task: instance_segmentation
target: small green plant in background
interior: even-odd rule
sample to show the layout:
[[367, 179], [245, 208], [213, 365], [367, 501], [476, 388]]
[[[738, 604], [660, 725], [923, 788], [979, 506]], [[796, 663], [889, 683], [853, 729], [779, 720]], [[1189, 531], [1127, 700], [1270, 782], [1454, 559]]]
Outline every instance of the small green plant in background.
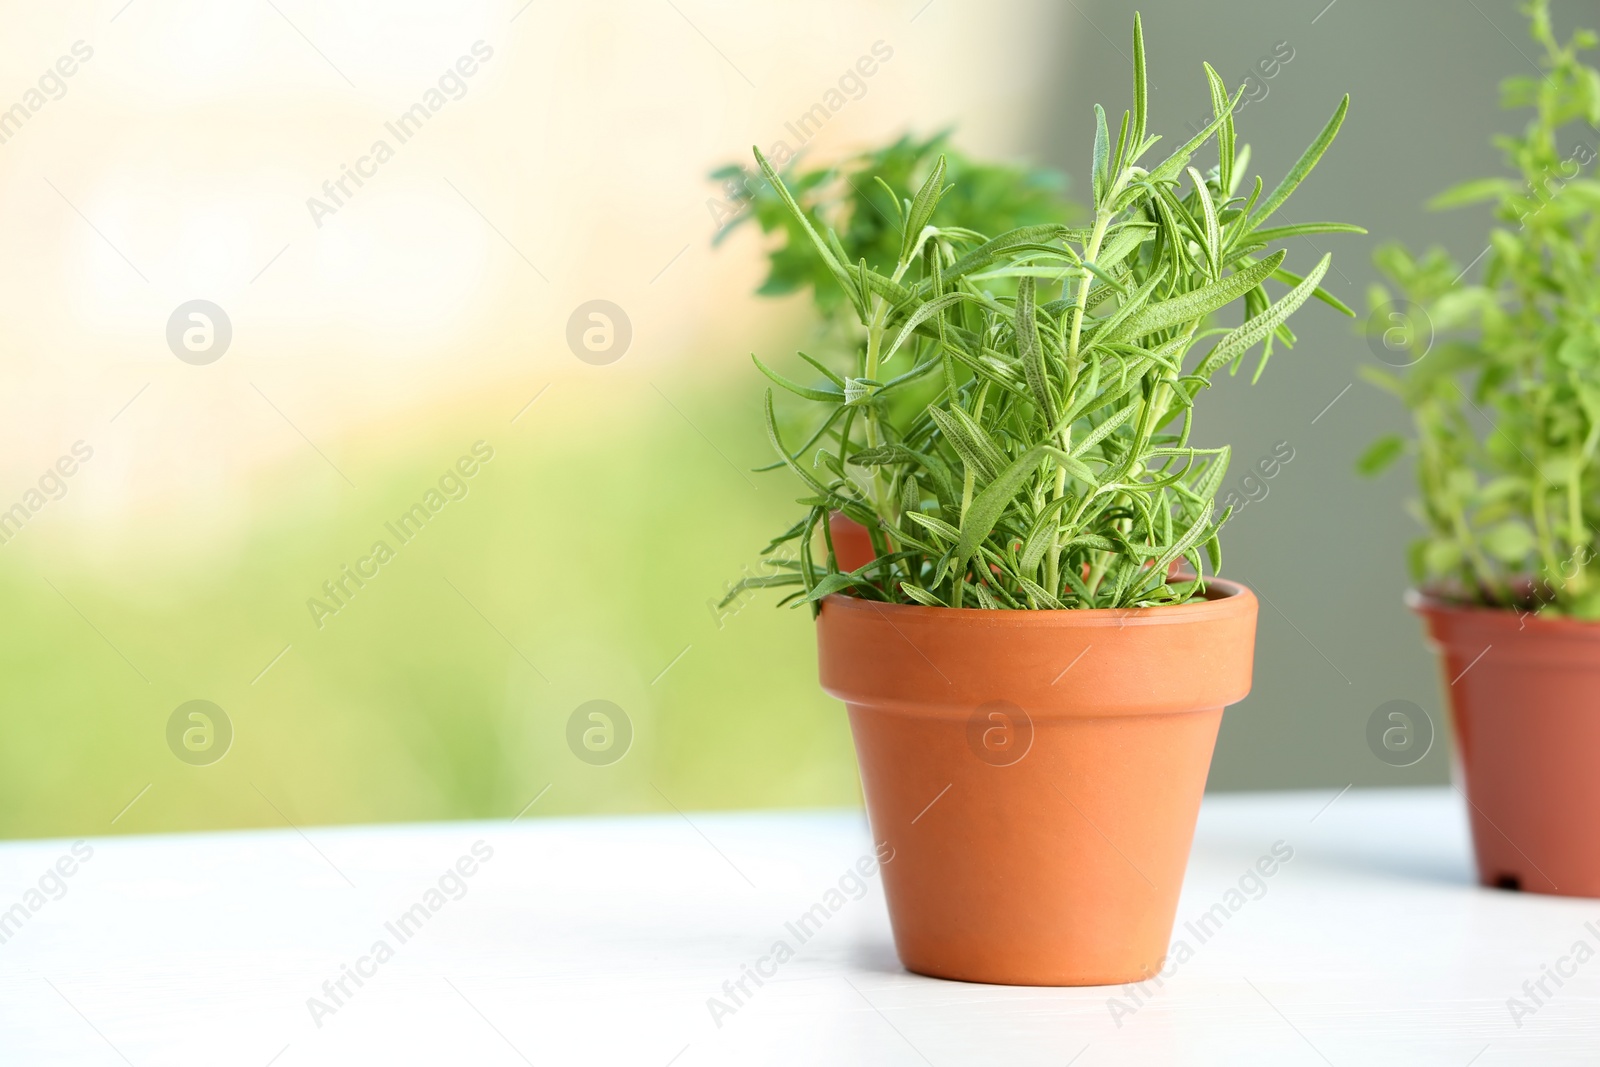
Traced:
[[[815, 427], [798, 446], [782, 439], [770, 388], [766, 396], [767, 431], [784, 464], [805, 484], [804, 515], [768, 547], [794, 546], [794, 560], [748, 584], [799, 586], [790, 598], [813, 603], [832, 593], [934, 606], [1032, 609], [1130, 607], [1180, 603], [1202, 594], [1202, 550], [1215, 573], [1221, 562], [1214, 497], [1226, 473], [1230, 449], [1191, 445], [1195, 399], [1220, 369], [1235, 371], [1258, 345], [1257, 378], [1276, 346], [1295, 342], [1286, 320], [1314, 295], [1349, 315], [1349, 310], [1318, 286], [1331, 262], [1326, 255], [1303, 277], [1288, 270], [1278, 243], [1303, 234], [1364, 231], [1344, 224], [1265, 225], [1326, 152], [1346, 115], [1347, 98], [1286, 177], [1266, 195], [1260, 178], [1245, 182], [1250, 150], [1237, 145], [1232, 113], [1240, 100], [1207, 65], [1213, 120], [1159, 164], [1141, 165], [1160, 138], [1149, 134], [1142, 26], [1136, 15], [1133, 34], [1134, 102], [1114, 139], [1100, 106], [1092, 154], [1093, 218], [1080, 228], [1055, 220], [991, 234], [942, 221], [949, 161], [941, 158], [913, 196], [892, 202], [891, 255], [855, 254], [832, 226], [820, 225], [757, 150], [757, 165], [863, 332], [848, 374], [801, 355], [817, 378], [803, 385], [756, 359], [757, 366], [782, 389], [816, 406]], [[840, 571], [827, 520], [836, 510], [868, 528], [878, 558], [853, 572]], [[1196, 154], [1215, 139], [1219, 163], [1203, 175]], [[1242, 304], [1243, 323], [1224, 327], [1213, 316]], [[1195, 574], [1169, 580], [1169, 564], [1188, 560]], [[1288, 287], [1274, 302], [1266, 287], [1271, 281]]]
[[1600, 575], [1592, 551], [1600, 513], [1600, 471], [1595, 470], [1600, 433], [1600, 185], [1593, 175], [1594, 150], [1569, 130], [1591, 138], [1600, 124], [1600, 72], [1580, 60], [1580, 52], [1597, 44], [1593, 31], [1579, 31], [1563, 44], [1552, 32], [1548, 0], [1525, 4], [1533, 40], [1543, 48], [1542, 76], [1508, 78], [1503, 84], [1503, 107], [1534, 110], [1521, 136], [1496, 138], [1514, 176], [1468, 181], [1440, 195], [1431, 206], [1443, 208], [1488, 201], [1496, 212], [1481, 284], [1462, 281], [1466, 271], [1441, 249], [1416, 257], [1394, 244], [1377, 252], [1376, 263], [1410, 306], [1398, 312], [1387, 288], [1373, 287], [1371, 329], [1383, 331], [1384, 345], [1410, 365], [1403, 376], [1369, 368], [1367, 378], [1398, 396], [1412, 412], [1414, 439], [1385, 435], [1364, 454], [1358, 468], [1373, 475], [1409, 451], [1415, 456], [1420, 497], [1415, 513], [1427, 532], [1413, 546], [1411, 565], [1416, 581], [1486, 605], [1506, 608], [1539, 605], [1545, 612], [1600, 619]]
[[[893, 271], [901, 241], [898, 190], [920, 185], [942, 157], [951, 190], [939, 205], [938, 220], [946, 229], [990, 233], [1022, 226], [1073, 222], [1081, 210], [1067, 198], [1065, 177], [1051, 170], [977, 159], [949, 147], [949, 131], [920, 139], [910, 134], [832, 165], [803, 169], [793, 165], [784, 171], [784, 182], [795, 202], [803, 207], [810, 225], [832, 227], [851, 264], [864, 260], [881, 274]], [[784, 236], [768, 253], [768, 274], [758, 293], [777, 297], [810, 288], [818, 310], [828, 317], [856, 321], [845, 294], [836, 286], [826, 264], [776, 188], [756, 169], [733, 162], [714, 171], [710, 177], [724, 184], [738, 213], [720, 229], [713, 243], [719, 243], [749, 220], [766, 233]]]

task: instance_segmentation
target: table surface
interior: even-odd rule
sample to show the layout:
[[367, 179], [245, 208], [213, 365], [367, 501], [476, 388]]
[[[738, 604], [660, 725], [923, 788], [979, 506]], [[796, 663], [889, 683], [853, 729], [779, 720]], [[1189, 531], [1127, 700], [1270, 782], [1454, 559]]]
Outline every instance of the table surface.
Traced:
[[[898, 967], [876, 877], [859, 886], [850, 872], [872, 846], [861, 812], [701, 814], [332, 828], [96, 839], [0, 845], [0, 1064], [272, 1065], [396, 1063], [704, 1065], [708, 1064], [1055, 1065], [1216, 1063], [1493, 1065], [1600, 1061], [1600, 902], [1484, 890], [1473, 884], [1462, 800], [1448, 789], [1210, 795], [1205, 803], [1181, 901], [1169, 977], [1141, 988], [1053, 989], [984, 986], [919, 978]], [[797, 950], [747, 995], [726, 992], [781, 939]], [[819, 933], [800, 945], [785, 925], [818, 902], [837, 907]], [[1259, 884], [1245, 875], [1278, 842], [1294, 856]], [[1220, 903], [1227, 918], [1200, 930], [1199, 918]]]

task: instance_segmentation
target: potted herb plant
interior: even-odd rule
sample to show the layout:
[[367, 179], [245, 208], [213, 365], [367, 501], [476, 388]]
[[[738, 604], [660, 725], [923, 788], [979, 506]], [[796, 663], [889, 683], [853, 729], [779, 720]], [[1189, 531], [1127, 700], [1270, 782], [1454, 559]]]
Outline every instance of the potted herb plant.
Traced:
[[1467, 182], [1439, 196], [1435, 207], [1490, 202], [1496, 214], [1479, 283], [1440, 249], [1415, 258], [1397, 245], [1380, 248], [1376, 261], [1404, 299], [1375, 286], [1372, 325], [1386, 362], [1407, 368], [1402, 376], [1370, 368], [1367, 376], [1402, 399], [1414, 419], [1414, 439], [1391, 435], [1376, 441], [1358, 465], [1373, 474], [1408, 452], [1415, 460], [1423, 535], [1413, 547], [1410, 564], [1418, 589], [1409, 595], [1441, 659], [1470, 814], [1480, 880], [1487, 885], [1567, 895], [1600, 896], [1600, 778], [1593, 767], [1600, 754], [1600, 566], [1594, 558], [1600, 503], [1600, 183], [1593, 175], [1595, 125], [1600, 125], [1600, 72], [1579, 59], [1597, 35], [1583, 30], [1562, 44], [1552, 32], [1548, 0], [1527, 3], [1532, 38], [1542, 48], [1542, 76], [1510, 78], [1502, 87], [1505, 107], [1533, 110], [1521, 136], [1497, 138], [1512, 175]]
[[[805, 385], [756, 360], [775, 385], [814, 406], [817, 425], [801, 445], [783, 441], [769, 388], [765, 424], [780, 459], [804, 488], [803, 515], [770, 546], [792, 546], [796, 558], [748, 584], [797, 586], [788, 598], [816, 611], [822, 687], [847, 703], [873, 833], [894, 855], [882, 871], [899, 957], [911, 971], [995, 984], [1113, 984], [1145, 977], [1163, 964], [1221, 710], [1249, 692], [1257, 602], [1245, 587], [1218, 578], [1220, 515], [1213, 505], [1231, 450], [1194, 444], [1195, 400], [1220, 370], [1235, 370], [1259, 346], [1258, 376], [1275, 346], [1293, 343], [1287, 319], [1314, 295], [1348, 312], [1318, 285], [1331, 264], [1325, 256], [1304, 277], [1288, 272], [1279, 242], [1301, 234], [1356, 229], [1332, 224], [1266, 226], [1334, 140], [1347, 100], [1274, 190], [1244, 178], [1248, 150], [1237, 148], [1232, 114], [1239, 100], [1207, 66], [1213, 121], [1160, 162], [1146, 160], [1157, 140], [1148, 130], [1143, 31], [1134, 19], [1134, 104], [1114, 137], [1099, 106], [1092, 155], [1093, 220], [1079, 229], [1052, 222], [988, 235], [941, 222], [947, 168], [938, 161], [916, 193], [894, 203], [897, 242], [892, 265], [849, 260], [836, 233], [819, 230], [757, 150], [757, 163], [864, 330], [848, 374], [810, 360], [816, 380]], [[867, 529], [873, 555], [855, 568], [843, 566], [827, 518], [839, 511]], [[1218, 165], [1201, 174], [1197, 154], [1215, 141]], [[1220, 326], [1217, 315], [1239, 306], [1243, 322]], [[1174, 579], [1168, 565], [1182, 558], [1194, 573]]]
[[[920, 184], [942, 158], [949, 187], [938, 206], [939, 223], [946, 232], [1001, 233], [1018, 227], [1075, 221], [1082, 209], [1067, 197], [1065, 176], [1050, 169], [976, 158], [953, 148], [947, 131], [923, 138], [907, 134], [829, 165], [801, 168], [795, 160], [782, 171], [785, 187], [812, 226], [832, 227], [839, 240], [841, 262], [861, 262], [884, 275], [893, 272], [900, 250], [898, 190]], [[714, 216], [724, 221], [713, 243], [718, 244], [750, 220], [766, 234], [782, 236], [768, 251], [768, 274], [757, 292], [775, 298], [808, 289], [822, 323], [820, 359], [843, 372], [852, 363], [864, 329], [845, 293], [838, 288], [797, 217], [774, 185], [766, 181], [759, 168], [730, 162], [710, 174], [727, 192], [727, 200], [710, 201]], [[833, 546], [843, 570], [852, 570], [874, 558], [867, 529], [837, 511], [830, 518]], [[1003, 295], [1015, 295], [1015, 279], [994, 278], [990, 290]], [[923, 399], [908, 392], [903, 402], [918, 406]], [[892, 393], [885, 402], [900, 403], [902, 399]]]

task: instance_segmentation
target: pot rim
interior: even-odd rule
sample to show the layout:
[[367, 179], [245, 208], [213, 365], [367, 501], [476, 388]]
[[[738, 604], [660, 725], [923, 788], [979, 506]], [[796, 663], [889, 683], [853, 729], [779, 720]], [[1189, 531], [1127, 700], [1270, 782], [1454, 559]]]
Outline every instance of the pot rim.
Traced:
[[1512, 607], [1497, 607], [1454, 598], [1437, 589], [1409, 587], [1402, 598], [1409, 609], [1421, 616], [1470, 620], [1500, 626], [1514, 626], [1518, 631], [1532, 629], [1553, 634], [1558, 633], [1600, 638], [1600, 621], [1577, 619], [1566, 616], [1543, 616], [1534, 611], [1526, 611]]
[[1134, 608], [1016, 610], [1012, 609], [961, 608], [877, 602], [840, 593], [830, 594], [822, 602], [839, 610], [864, 611], [871, 609], [888, 618], [954, 625], [978, 625], [986, 628], [1001, 627], [1021, 629], [1080, 625], [1085, 627], [1158, 625], [1203, 622], [1254, 610], [1258, 598], [1242, 583], [1216, 577], [1205, 578], [1204, 599], [1181, 604]]
[[[1219, 709], [1242, 699], [1249, 692], [1259, 606], [1256, 596], [1239, 583], [1208, 579], [1209, 600], [1141, 609], [958, 609], [884, 603], [837, 595], [824, 598], [817, 620], [820, 676], [824, 690], [851, 705], [898, 713], [968, 716], [986, 702], [1002, 699], [1043, 717], [1110, 718]], [[1080, 658], [1071, 684], [1056, 685]]]

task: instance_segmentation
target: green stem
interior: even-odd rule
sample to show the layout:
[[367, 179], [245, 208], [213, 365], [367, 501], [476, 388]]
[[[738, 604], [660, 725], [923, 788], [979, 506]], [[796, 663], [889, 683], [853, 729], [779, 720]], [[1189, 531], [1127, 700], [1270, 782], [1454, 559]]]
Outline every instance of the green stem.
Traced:
[[1477, 573], [1480, 586], [1488, 591], [1493, 599], [1509, 607], [1513, 597], [1511, 590], [1503, 586], [1487, 558], [1481, 551], [1467, 526], [1464, 514], [1460, 509], [1451, 508], [1450, 517], [1455, 537], [1466, 555], [1473, 570]]
[[[1080, 346], [1082, 325], [1086, 313], [1090, 284], [1094, 276], [1086, 270], [1080, 282], [1073, 312], [1073, 320], [1067, 354], [1068, 394], [1075, 383], [1080, 372]], [[1084, 261], [1093, 264], [1097, 259], [1112, 217], [1103, 209], [1098, 212], [1089, 242], [1085, 247]]]
[[1423, 412], [1416, 415], [1417, 437], [1421, 450], [1418, 470], [1425, 497], [1433, 501], [1430, 511], [1434, 517], [1442, 515], [1448, 522], [1447, 528], [1438, 532], [1455, 540], [1475, 577], [1479, 590], [1492, 603], [1510, 605], [1512, 599], [1509, 587], [1505, 587], [1472, 535], [1463, 511], [1459, 508], [1448, 482], [1449, 459], [1441, 454], [1438, 442], [1446, 437], [1445, 427], [1432, 424]]
[[[872, 319], [868, 327], [868, 335], [863, 377], [876, 382], [878, 375], [883, 331], [888, 309], [887, 303], [882, 297], [874, 296]], [[875, 465], [870, 476], [869, 489], [874, 510], [884, 520], [892, 522], [894, 517], [885, 514], [882, 487], [882, 467]], [[870, 400], [865, 406], [867, 443], [869, 448], [877, 448], [881, 443], [881, 436], [878, 413], [874, 404]]]
[[[971, 503], [975, 487], [975, 475], [973, 469], [969, 468], [964, 472], [963, 491], [960, 519], [960, 525], [965, 526], [967, 512]], [[962, 568], [961, 572], [954, 575], [952, 598], [952, 606], [958, 608], [962, 606], [963, 592], [965, 577], [965, 562], [961, 560]]]
[[[872, 317], [868, 327], [867, 347], [863, 377], [875, 383], [878, 379], [884, 331], [890, 305], [882, 296], [873, 295]], [[898, 526], [898, 502], [891, 493], [886, 499], [883, 489], [881, 466], [874, 466], [869, 485], [874, 511], [889, 525]], [[866, 435], [869, 448], [876, 448], [882, 443], [878, 412], [874, 400], [866, 404]], [[912, 261], [900, 261], [891, 277], [894, 282], [899, 283], [910, 266]]]
[[[1086, 312], [1092, 274], [1086, 270], [1079, 283], [1067, 353], [1067, 378], [1066, 403], [1071, 404], [1074, 389], [1080, 372], [1080, 349], [1083, 320]], [[1045, 588], [1056, 596], [1062, 595], [1060, 564], [1060, 524], [1057, 520], [1046, 557]], [[1098, 211], [1089, 242], [1085, 247], [1084, 262], [1094, 262], [1098, 256], [1112, 217], [1102, 208]], [[1067, 471], [1057, 468], [1053, 499], [1059, 500], [1066, 494]], [[1061, 429], [1061, 447], [1063, 451], [1071, 451], [1071, 424]]]
[[[1583, 516], [1581, 484], [1582, 453], [1572, 456], [1573, 472], [1568, 484], [1569, 544], [1573, 546], [1573, 556], [1577, 554], [1578, 548], [1588, 544], [1589, 536]], [[1587, 588], [1587, 569], [1580, 566], [1569, 580], [1562, 574], [1565, 592], [1572, 601], [1579, 599]]]

